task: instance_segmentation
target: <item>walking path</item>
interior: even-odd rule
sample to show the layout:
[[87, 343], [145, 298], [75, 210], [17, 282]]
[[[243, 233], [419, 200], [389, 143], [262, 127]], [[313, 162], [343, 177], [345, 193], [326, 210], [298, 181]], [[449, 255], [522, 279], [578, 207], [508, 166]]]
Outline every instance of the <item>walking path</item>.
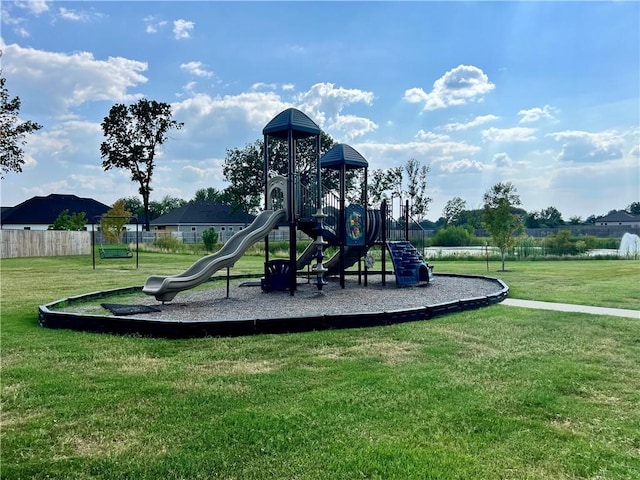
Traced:
[[525, 300], [506, 298], [501, 302], [503, 305], [530, 308], [568, 312], [574, 312], [614, 316], [638, 319], [640, 320], [640, 310], [632, 310], [612, 308], [569, 304]]

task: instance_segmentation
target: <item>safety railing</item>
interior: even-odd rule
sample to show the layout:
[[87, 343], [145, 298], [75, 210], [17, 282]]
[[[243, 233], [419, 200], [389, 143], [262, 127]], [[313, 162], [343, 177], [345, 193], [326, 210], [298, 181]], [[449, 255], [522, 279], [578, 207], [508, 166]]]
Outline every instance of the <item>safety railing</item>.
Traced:
[[384, 201], [381, 210], [386, 222], [386, 232], [385, 236], [387, 241], [409, 241], [415, 247], [421, 251], [427, 246], [427, 238], [426, 231], [410, 214], [408, 202], [404, 205], [400, 204], [400, 214], [398, 219], [394, 218], [392, 211]]

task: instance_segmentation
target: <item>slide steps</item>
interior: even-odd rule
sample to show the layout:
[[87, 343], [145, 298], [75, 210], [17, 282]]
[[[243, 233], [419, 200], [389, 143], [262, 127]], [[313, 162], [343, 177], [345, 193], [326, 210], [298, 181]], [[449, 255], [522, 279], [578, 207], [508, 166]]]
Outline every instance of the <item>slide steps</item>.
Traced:
[[396, 278], [396, 284], [399, 286], [414, 286], [424, 282], [428, 282], [433, 279], [432, 266], [428, 265], [418, 250], [409, 241], [395, 241], [391, 242], [387, 242], [388, 249], [391, 255], [392, 262], [394, 266], [394, 271]]

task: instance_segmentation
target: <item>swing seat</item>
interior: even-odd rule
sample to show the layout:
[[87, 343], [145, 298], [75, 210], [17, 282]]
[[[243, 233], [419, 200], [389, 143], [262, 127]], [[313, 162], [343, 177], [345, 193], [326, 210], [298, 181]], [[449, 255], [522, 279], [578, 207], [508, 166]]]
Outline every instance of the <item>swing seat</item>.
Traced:
[[132, 258], [133, 254], [128, 248], [124, 247], [118, 247], [106, 248], [99, 246], [100, 257], [104, 259], [113, 259]]

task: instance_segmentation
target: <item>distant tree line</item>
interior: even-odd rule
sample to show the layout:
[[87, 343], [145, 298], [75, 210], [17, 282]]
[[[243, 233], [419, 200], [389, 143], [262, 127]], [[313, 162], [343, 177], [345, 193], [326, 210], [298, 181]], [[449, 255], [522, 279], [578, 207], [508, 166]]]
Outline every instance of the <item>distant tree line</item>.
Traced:
[[[640, 215], [640, 202], [633, 202], [625, 208], [611, 210], [602, 215], [591, 215], [585, 219], [578, 216], [570, 217], [568, 221], [563, 218], [561, 213], [555, 206], [550, 206], [539, 211], [528, 212], [522, 208], [514, 207], [513, 212], [521, 217], [525, 228], [530, 229], [555, 229], [563, 226], [586, 225], [594, 225], [599, 217], [625, 211], [631, 215]], [[448, 201], [443, 209], [441, 217], [435, 222], [426, 221], [422, 223], [424, 228], [433, 229], [438, 229], [449, 226], [468, 226], [474, 229], [482, 229], [482, 209], [467, 209], [467, 203], [458, 196]]]

